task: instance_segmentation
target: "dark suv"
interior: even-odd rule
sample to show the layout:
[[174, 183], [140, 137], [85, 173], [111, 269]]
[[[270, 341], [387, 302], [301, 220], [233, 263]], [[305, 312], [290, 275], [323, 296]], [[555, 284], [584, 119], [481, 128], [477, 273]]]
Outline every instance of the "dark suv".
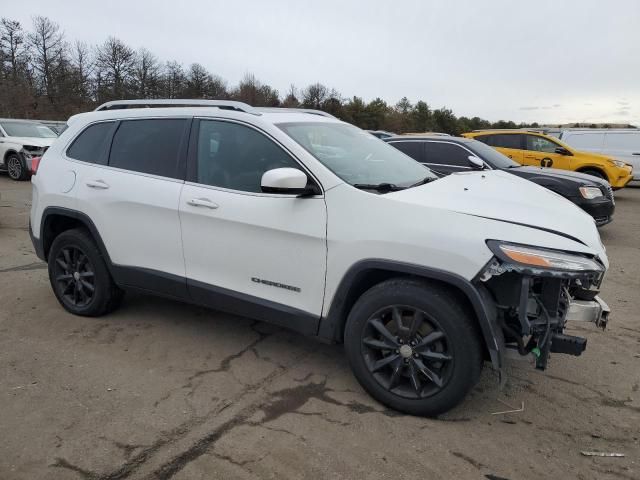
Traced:
[[466, 138], [437, 136], [397, 136], [383, 140], [441, 175], [487, 168], [503, 170], [536, 183], [570, 200], [591, 215], [599, 227], [612, 221], [615, 205], [612, 189], [607, 181], [586, 174], [570, 171], [520, 165], [501, 153], [481, 142]]

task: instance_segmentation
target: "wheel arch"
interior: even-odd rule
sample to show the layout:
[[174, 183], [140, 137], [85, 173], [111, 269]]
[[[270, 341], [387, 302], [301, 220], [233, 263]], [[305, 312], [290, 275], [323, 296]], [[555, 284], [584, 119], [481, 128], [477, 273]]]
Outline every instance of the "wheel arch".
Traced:
[[60, 234], [65, 231], [76, 228], [82, 228], [86, 229], [95, 241], [101, 254], [105, 259], [109, 270], [111, 270], [111, 262], [104, 244], [100, 235], [96, 227], [90, 218], [85, 214], [76, 210], [58, 207], [47, 207], [42, 214], [40, 230], [40, 240], [45, 261], [48, 260], [48, 255], [52, 244], [55, 238]]
[[18, 151], [17, 150], [13, 148], [9, 148], [5, 153], [3, 159], [3, 161], [6, 165], [7, 158], [8, 160], [9, 155], [14, 154], [18, 155]]
[[601, 174], [605, 180], [609, 182], [609, 177], [606, 171], [602, 166], [598, 165], [585, 165], [587, 166], [582, 166], [575, 170], [578, 172], [583, 173], [590, 171], [595, 171]]
[[484, 347], [494, 367], [499, 371], [502, 367], [502, 359], [504, 348], [504, 342], [501, 330], [497, 324], [495, 303], [487, 291], [477, 287], [464, 278], [454, 273], [438, 269], [411, 264], [378, 259], [359, 261], [348, 270], [340, 282], [331, 302], [327, 315], [322, 317], [319, 323], [318, 336], [324, 340], [335, 342], [342, 342], [347, 317], [354, 304], [363, 293], [375, 285], [391, 278], [405, 277], [419, 279], [437, 283], [450, 289], [468, 304], [482, 334]]

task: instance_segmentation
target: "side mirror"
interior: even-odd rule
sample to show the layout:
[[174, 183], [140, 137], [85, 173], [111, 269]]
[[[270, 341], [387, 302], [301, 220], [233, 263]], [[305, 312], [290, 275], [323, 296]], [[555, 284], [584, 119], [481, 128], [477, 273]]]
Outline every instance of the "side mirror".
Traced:
[[485, 169], [486, 166], [483, 160], [476, 156], [472, 155], [471, 154], [468, 158], [469, 162], [472, 167], [473, 168], [478, 169], [480, 170]]
[[565, 155], [572, 156], [572, 154], [570, 151], [563, 147], [558, 147], [555, 149], [555, 153], [562, 155]]
[[308, 179], [307, 175], [300, 170], [293, 168], [278, 168], [267, 171], [263, 175], [261, 181], [261, 188], [264, 193], [269, 193], [292, 194], [296, 195], [315, 194], [315, 189], [307, 187]]

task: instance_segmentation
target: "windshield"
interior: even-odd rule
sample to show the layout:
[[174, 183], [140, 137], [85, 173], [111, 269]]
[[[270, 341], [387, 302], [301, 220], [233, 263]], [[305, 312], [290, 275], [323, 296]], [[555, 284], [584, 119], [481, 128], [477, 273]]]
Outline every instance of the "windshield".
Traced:
[[486, 162], [493, 168], [498, 169], [519, 167], [520, 165], [493, 148], [477, 140], [473, 140], [464, 144], [464, 145], [477, 154], [477, 156]]
[[3, 122], [0, 124], [9, 137], [24, 137], [47, 138], [56, 138], [57, 136], [55, 132], [48, 127], [37, 123], [21, 122]]
[[317, 123], [306, 122], [302, 123], [288, 123], [278, 124], [279, 128], [292, 138], [341, 179], [352, 185], [372, 185], [389, 184], [399, 187], [409, 187], [421, 182], [428, 178], [438, 179], [430, 170], [406, 155], [365, 131], [348, 124], [319, 122]]

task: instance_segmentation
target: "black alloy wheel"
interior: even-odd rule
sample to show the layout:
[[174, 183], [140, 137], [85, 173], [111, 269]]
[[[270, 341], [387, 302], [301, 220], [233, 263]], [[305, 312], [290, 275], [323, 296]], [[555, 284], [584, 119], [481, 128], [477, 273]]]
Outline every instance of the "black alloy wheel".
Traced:
[[66, 310], [76, 315], [89, 316], [99, 316], [110, 312], [118, 307], [123, 297], [124, 293], [114, 282], [111, 276], [104, 257], [98, 248], [95, 241], [87, 230], [80, 228], [62, 232], [54, 239], [48, 254], [48, 267], [50, 283], [57, 299]]
[[375, 312], [368, 320], [362, 342], [362, 352], [370, 372], [382, 387], [402, 397], [416, 399], [426, 398], [436, 393], [446, 386], [453, 370], [454, 357], [448, 346], [447, 335], [440, 327], [435, 319], [429, 317], [427, 313], [415, 307], [404, 305], [392, 305]]
[[95, 287], [95, 272], [93, 266], [84, 252], [78, 246], [66, 246], [59, 251], [55, 261], [54, 277], [60, 298], [74, 308], [83, 308], [88, 306], [92, 301], [94, 297]]
[[361, 295], [350, 310], [345, 326], [344, 341], [348, 361], [358, 382], [372, 397], [391, 408], [413, 415], [436, 416], [449, 410], [461, 402], [480, 377], [483, 360], [482, 335], [472, 309], [459, 293], [445, 285], [414, 278], [393, 278], [375, 285]]

